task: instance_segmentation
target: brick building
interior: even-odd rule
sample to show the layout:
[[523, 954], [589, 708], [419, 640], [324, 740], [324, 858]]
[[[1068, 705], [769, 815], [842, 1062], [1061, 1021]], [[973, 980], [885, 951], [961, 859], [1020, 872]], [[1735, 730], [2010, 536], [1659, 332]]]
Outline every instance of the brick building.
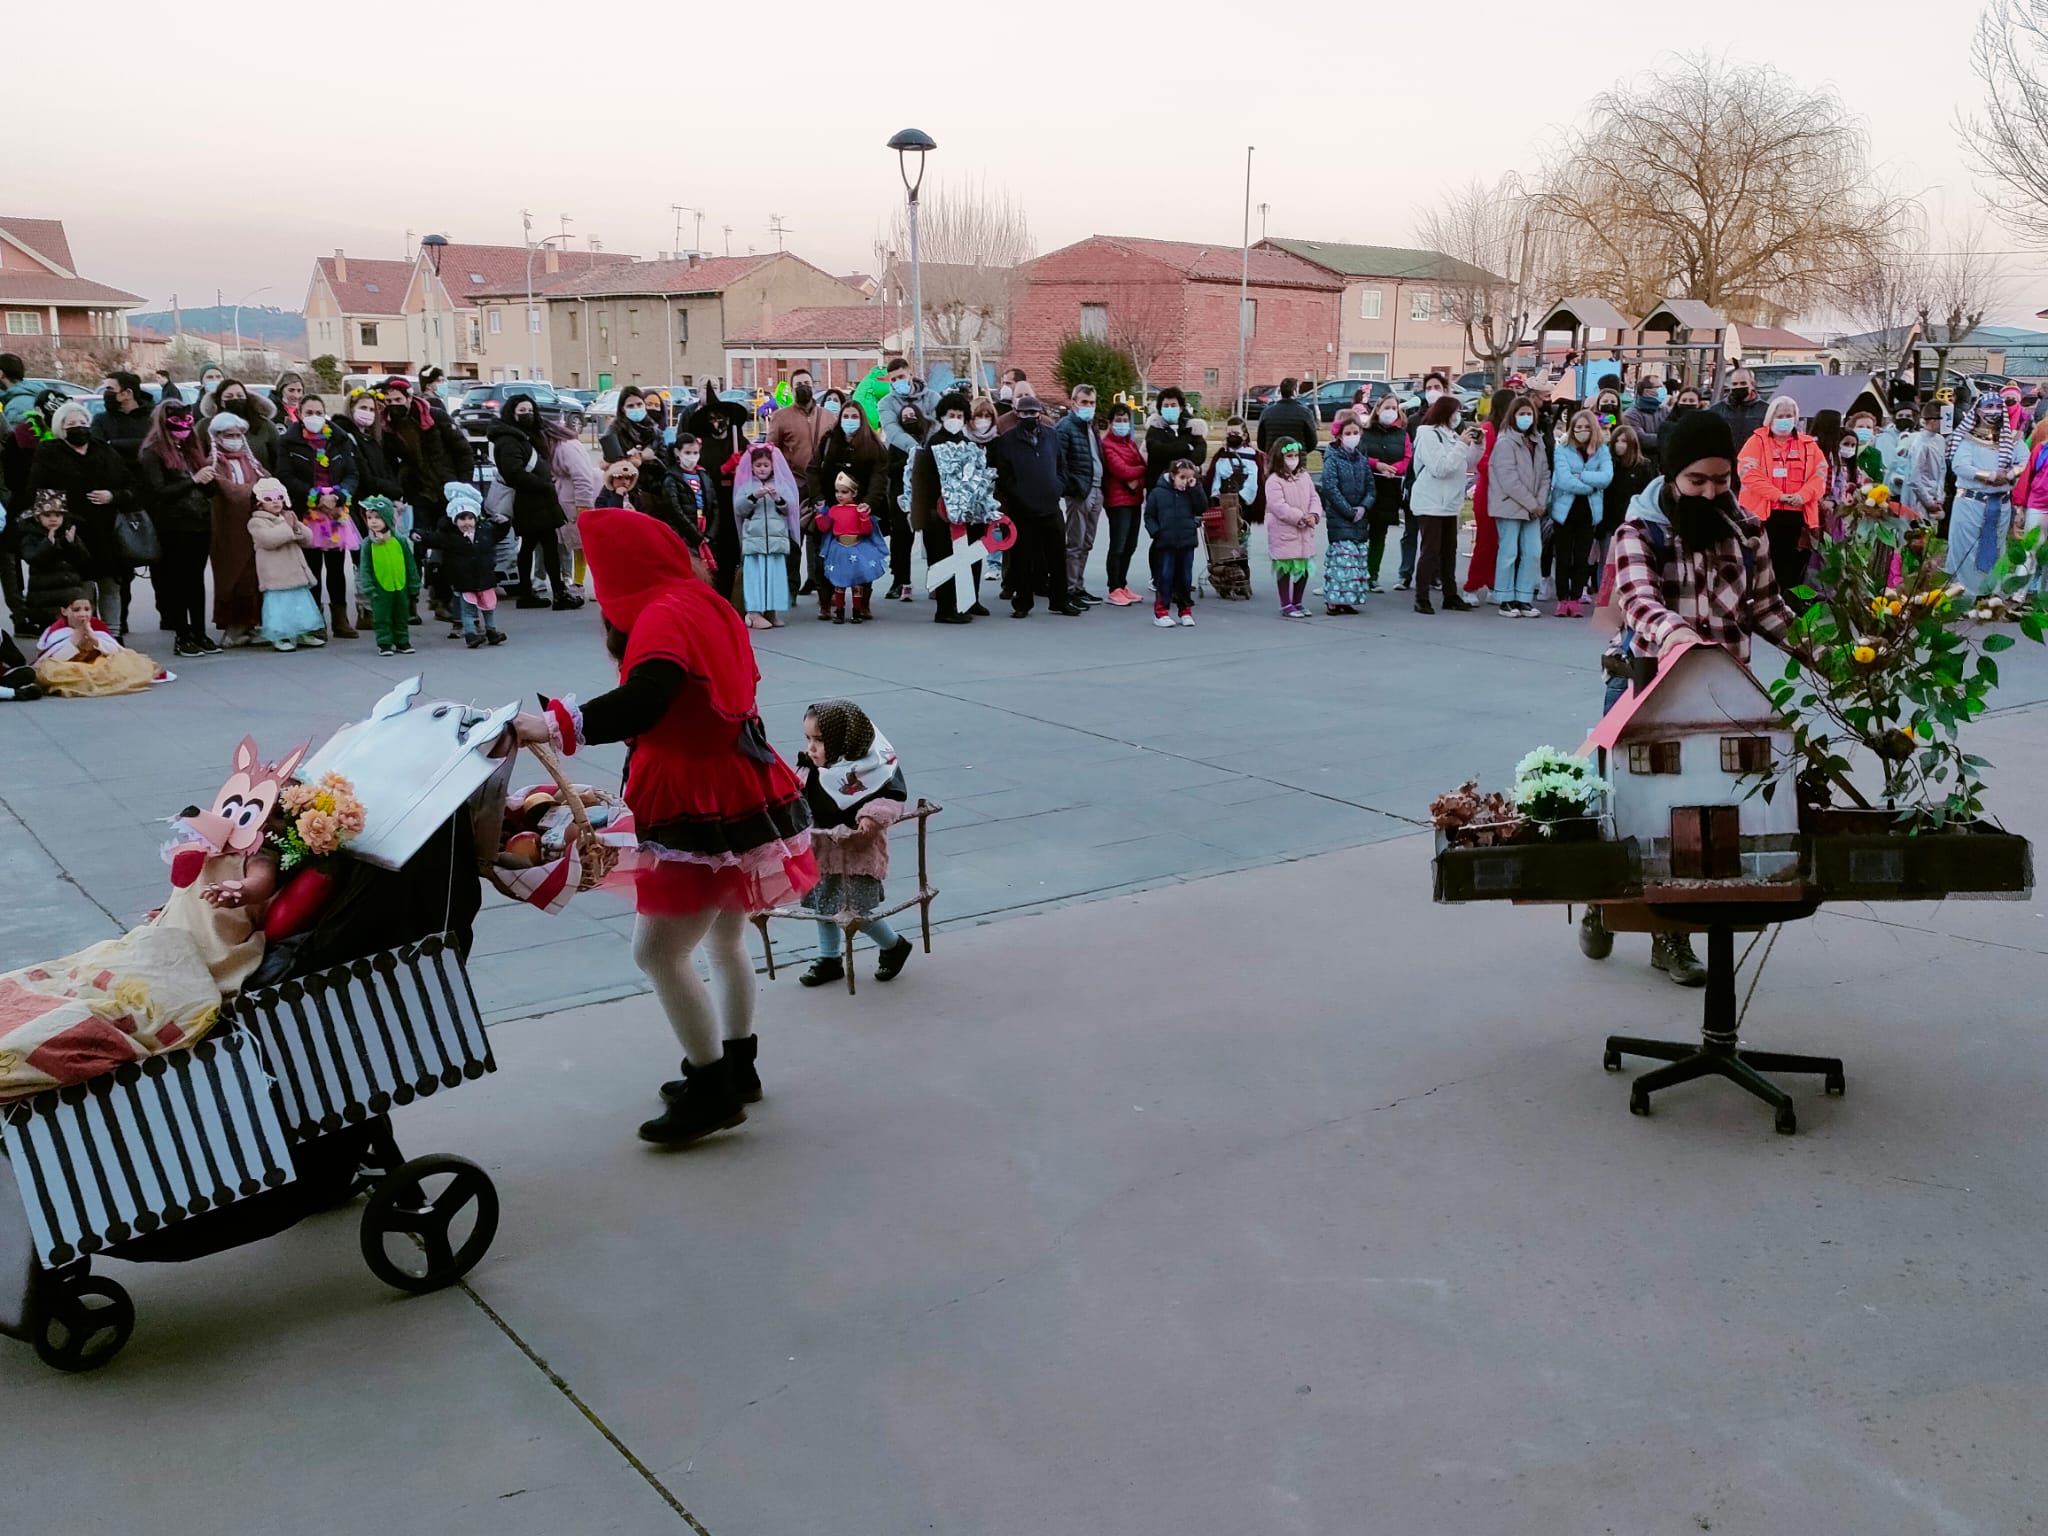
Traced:
[[871, 304], [799, 307], [763, 325], [739, 326], [725, 338], [725, 376], [733, 387], [771, 389], [801, 367], [810, 370], [817, 387], [857, 385], [873, 368], [882, 365], [898, 347], [899, 337], [890, 314]]
[[[1241, 248], [1116, 236], [1093, 236], [1018, 266], [1006, 362], [1024, 369], [1043, 394], [1055, 397], [1054, 364], [1061, 342], [1076, 334], [1104, 339], [1128, 352], [1152, 390], [1170, 383], [1203, 394], [1207, 406], [1224, 406], [1239, 394], [1238, 363]], [[1250, 326], [1244, 383], [1259, 383], [1287, 376], [1328, 377], [1334, 370], [1343, 280], [1287, 251], [1253, 248], [1246, 301]]]
[[0, 350], [16, 353], [30, 363], [31, 374], [87, 365], [120, 354], [127, 346], [127, 313], [144, 305], [142, 297], [78, 276], [62, 221], [0, 216], [0, 328]]
[[[1273, 237], [1254, 247], [1295, 255], [1341, 280], [1343, 286], [1341, 331], [1329, 376], [1392, 380], [1414, 376], [1436, 369], [1455, 375], [1467, 368], [1465, 329], [1456, 296], [1505, 284], [1476, 267], [1432, 250]], [[1254, 383], [1273, 380], [1255, 375]]]

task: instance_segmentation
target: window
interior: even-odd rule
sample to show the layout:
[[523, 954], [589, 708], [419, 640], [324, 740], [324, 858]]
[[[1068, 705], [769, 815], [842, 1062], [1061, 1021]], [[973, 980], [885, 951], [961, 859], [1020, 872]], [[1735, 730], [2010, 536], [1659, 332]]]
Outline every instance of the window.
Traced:
[[1453, 323], [1457, 313], [1454, 297], [1450, 292], [1440, 292], [1437, 297], [1437, 318], [1444, 323]]
[[568, 312], [568, 338], [572, 341], [579, 339], [580, 325], [580, 313], [576, 310], [571, 308]]
[[375, 282], [366, 282], [365, 287], [367, 292], [374, 293], [378, 293], [380, 290], [379, 284]]
[[1680, 743], [1672, 742], [1632, 743], [1629, 747], [1629, 771], [1634, 774], [1648, 775], [1655, 774], [1675, 775], [1680, 772]]
[[373, 323], [359, 323], [358, 327], [359, 337], [359, 346], [366, 348], [376, 348], [379, 344], [378, 335], [379, 329], [378, 325]]
[[493, 335], [502, 334], [502, 312], [494, 307], [489, 313], [489, 332]]
[[1360, 290], [1360, 307], [1359, 318], [1369, 320], [1379, 320], [1382, 316], [1382, 290], [1376, 288]]
[[1095, 304], [1085, 303], [1080, 306], [1080, 335], [1085, 338], [1100, 341], [1107, 341], [1109, 332], [1107, 304]]
[[581, 376], [579, 371], [572, 371], [570, 376], [572, 389], [581, 387]]
[[682, 376], [681, 383], [687, 387], [694, 386], [695, 378], [693, 374], [686, 373]]
[[468, 331], [469, 345], [472, 351], [478, 350], [481, 346], [481, 336], [480, 325], [476, 317], [471, 317], [468, 322]]
[[1203, 373], [1203, 383], [1205, 388], [1216, 388], [1219, 384], [1219, 370], [1214, 368], [1204, 368]]
[[675, 329], [678, 348], [687, 348], [689, 341], [689, 311], [685, 308], [677, 308], [675, 318]]
[[480, 272], [473, 271], [469, 273], [469, 281], [475, 285], [482, 285], [485, 281], [485, 275]]
[[530, 334], [538, 334], [541, 329], [540, 311], [537, 306], [529, 306], [527, 310], [527, 327]]
[[1242, 336], [1249, 337], [1255, 334], [1256, 329], [1258, 300], [1247, 298], [1243, 302], [1240, 324]]
[[1427, 290], [1414, 290], [1410, 296], [1410, 320], [1415, 321], [1426, 321], [1432, 319], [1434, 294]]
[[1382, 381], [1387, 378], [1388, 359], [1385, 353], [1350, 352], [1348, 356], [1347, 371], [1351, 377]]
[[1733, 774], [1767, 773], [1772, 764], [1771, 741], [1766, 737], [1747, 737], [1725, 736], [1720, 739], [1721, 768], [1726, 772]]
[[43, 317], [38, 312], [10, 311], [7, 315], [7, 334], [19, 336], [38, 336], [43, 334]]
[[636, 339], [639, 335], [639, 312], [638, 307], [628, 309], [629, 323], [629, 336]]

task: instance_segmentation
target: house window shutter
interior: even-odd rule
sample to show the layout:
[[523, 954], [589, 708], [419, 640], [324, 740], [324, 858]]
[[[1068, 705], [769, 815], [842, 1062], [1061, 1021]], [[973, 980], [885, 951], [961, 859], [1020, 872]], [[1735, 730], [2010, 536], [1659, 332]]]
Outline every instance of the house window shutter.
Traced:
[[1629, 771], [1633, 774], [1678, 774], [1681, 770], [1680, 742], [1642, 742], [1629, 744]]
[[1732, 774], [1752, 774], [1769, 772], [1772, 762], [1771, 742], [1765, 737], [1743, 737], [1725, 736], [1720, 739], [1720, 756], [1722, 770]]

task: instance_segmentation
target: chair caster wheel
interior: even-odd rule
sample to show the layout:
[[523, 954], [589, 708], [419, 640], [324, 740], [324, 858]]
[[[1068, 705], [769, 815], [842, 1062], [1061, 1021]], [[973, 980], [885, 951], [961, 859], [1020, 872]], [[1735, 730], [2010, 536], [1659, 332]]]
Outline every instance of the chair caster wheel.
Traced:
[[31, 1342], [36, 1355], [50, 1368], [69, 1373], [83, 1373], [98, 1369], [120, 1352], [132, 1334], [136, 1312], [127, 1291], [113, 1280], [87, 1276], [51, 1297], [35, 1321]]
[[1777, 1111], [1774, 1127], [1779, 1135], [1793, 1135], [1797, 1132], [1796, 1114], [1792, 1107], [1787, 1106]]
[[1630, 1112], [1635, 1115], [1646, 1116], [1650, 1115], [1650, 1107], [1648, 1095], [1639, 1091], [1632, 1091], [1629, 1103]]
[[[405, 1162], [391, 1172], [373, 1189], [360, 1220], [360, 1247], [366, 1263], [376, 1277], [402, 1292], [422, 1294], [456, 1283], [479, 1262], [494, 1240], [499, 1214], [498, 1194], [486, 1171], [468, 1160], [448, 1154], [432, 1154]], [[392, 1235], [406, 1238], [404, 1243], [386, 1243]]]
[[1845, 1094], [1845, 1075], [1839, 1072], [1827, 1074], [1824, 1080], [1824, 1092], [1829, 1095], [1840, 1096]]
[[1602, 1063], [1605, 1070], [1615, 1072], [1622, 1070], [1622, 1060], [1619, 1052], [1609, 1050], [1604, 1053]]

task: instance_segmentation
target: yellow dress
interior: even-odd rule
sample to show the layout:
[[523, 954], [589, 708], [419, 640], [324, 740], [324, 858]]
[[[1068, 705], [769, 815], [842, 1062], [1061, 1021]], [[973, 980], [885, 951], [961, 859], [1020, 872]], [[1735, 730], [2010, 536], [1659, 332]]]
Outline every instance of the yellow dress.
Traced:
[[186, 930], [190, 935], [221, 993], [236, 992], [262, 961], [266, 945], [257, 914], [246, 908], [219, 908], [204, 901], [200, 894], [208, 885], [246, 878], [247, 857], [232, 853], [209, 856], [190, 885], [174, 889], [155, 922], [155, 927]]
[[123, 646], [103, 630], [93, 636], [101, 654], [89, 661], [77, 659], [77, 642], [68, 628], [54, 626], [44, 635], [34, 669], [39, 683], [50, 693], [68, 697], [105, 697], [144, 691], [157, 680], [158, 668], [149, 657]]

